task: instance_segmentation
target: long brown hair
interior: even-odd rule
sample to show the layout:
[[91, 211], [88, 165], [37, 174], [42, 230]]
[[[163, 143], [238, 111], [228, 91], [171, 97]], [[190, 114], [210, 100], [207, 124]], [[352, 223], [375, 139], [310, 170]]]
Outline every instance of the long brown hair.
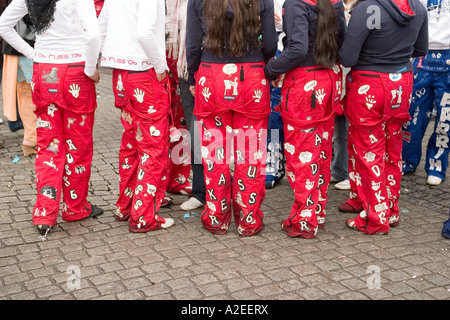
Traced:
[[316, 33], [314, 43], [314, 48], [313, 53], [316, 64], [326, 68], [331, 68], [338, 62], [339, 48], [336, 31], [336, 17], [333, 5], [330, 0], [316, 0], [317, 6], [317, 14]]
[[[206, 22], [207, 32], [207, 36], [204, 45], [209, 50], [218, 57], [222, 57], [222, 51], [226, 48], [229, 55], [238, 57], [244, 55], [251, 48], [258, 45], [261, 32], [260, 13], [260, 0], [205, 0], [204, 5], [204, 14]], [[232, 7], [234, 16], [232, 20], [230, 34], [227, 34], [227, 13], [228, 6]]]

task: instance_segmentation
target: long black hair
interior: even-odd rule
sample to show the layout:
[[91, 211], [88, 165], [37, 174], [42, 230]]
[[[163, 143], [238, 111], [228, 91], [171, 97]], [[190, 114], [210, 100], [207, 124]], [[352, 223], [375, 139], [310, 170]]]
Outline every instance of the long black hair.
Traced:
[[26, 3], [30, 18], [37, 31], [37, 35], [47, 30], [50, 26], [54, 19], [54, 15], [56, 7], [56, 2], [60, 0], [26, 0]]
[[316, 64], [324, 67], [325, 68], [331, 68], [338, 62], [339, 49], [336, 31], [336, 17], [333, 6], [330, 0], [316, 0], [317, 6], [317, 13], [316, 34], [313, 53]]
[[[260, 11], [260, 0], [205, 0], [204, 12], [207, 28], [207, 36], [205, 42], [205, 47], [218, 57], [222, 57], [222, 51], [227, 46], [227, 53], [232, 56], [242, 56], [252, 47], [258, 45], [258, 38], [261, 32]], [[226, 32], [227, 16], [227, 12], [228, 6], [232, 6], [234, 15], [231, 27], [231, 33], [228, 40], [224, 38]], [[228, 42], [226, 46], [224, 41]]]

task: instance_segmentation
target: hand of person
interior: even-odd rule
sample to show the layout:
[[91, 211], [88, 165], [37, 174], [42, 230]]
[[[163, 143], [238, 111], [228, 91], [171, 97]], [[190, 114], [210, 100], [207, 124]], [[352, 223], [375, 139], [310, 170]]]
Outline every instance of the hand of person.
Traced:
[[274, 14], [275, 24], [279, 24], [282, 20], [282, 17], [277, 13]]
[[95, 75], [89, 76], [88, 76], [96, 85], [100, 80], [100, 75], [97, 69], [94, 74]]
[[160, 80], [160, 82], [164, 80], [166, 78], [167, 74], [167, 72], [165, 71], [162, 73], [157, 73], [156, 75], [159, 82]]
[[195, 98], [195, 86], [190, 86], [190, 88], [189, 89], [193, 97], [194, 96]]

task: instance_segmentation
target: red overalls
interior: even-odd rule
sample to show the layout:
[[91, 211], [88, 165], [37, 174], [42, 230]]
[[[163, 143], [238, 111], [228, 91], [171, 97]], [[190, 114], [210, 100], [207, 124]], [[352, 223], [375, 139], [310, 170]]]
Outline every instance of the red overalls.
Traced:
[[[251, 236], [257, 234], [263, 227], [263, 212], [259, 209], [265, 197], [265, 166], [268, 117], [270, 113], [270, 93], [269, 84], [264, 75], [264, 62], [258, 63], [248, 63], [226, 64], [202, 63], [195, 76], [196, 81], [195, 104], [194, 113], [199, 121], [199, 128], [206, 189], [206, 204], [202, 214], [202, 224], [211, 233], [222, 234], [226, 233], [231, 222], [232, 202], [235, 224], [240, 236]], [[234, 174], [232, 180], [230, 172], [230, 161], [233, 149], [234, 155]]]
[[94, 112], [97, 107], [95, 85], [84, 73], [85, 63], [60, 64], [35, 63], [33, 68], [32, 95], [35, 107], [37, 134], [37, 152], [35, 164], [36, 176], [37, 198], [33, 213], [33, 224], [38, 225], [48, 225], [53, 226], [56, 222], [59, 212], [61, 189], [63, 196], [62, 218], [66, 221], [75, 221], [87, 217], [91, 212], [91, 205], [87, 200], [93, 150], [93, 143], [92, 134], [94, 122]]
[[313, 66], [293, 69], [285, 74], [281, 95], [280, 110], [284, 124], [286, 165], [286, 173], [295, 194], [295, 199], [289, 218], [284, 221], [282, 226], [289, 236], [299, 236], [305, 238], [314, 238], [319, 227], [323, 226], [325, 222], [328, 186], [331, 178], [332, 140], [334, 132], [334, 114], [339, 111], [342, 85], [341, 70], [338, 66], [332, 69], [325, 69], [321, 67]]
[[113, 69], [113, 89], [115, 97], [115, 106], [122, 110], [122, 121], [124, 129], [119, 155], [120, 194], [116, 206], [116, 220], [129, 220], [129, 229], [133, 232], [144, 232], [159, 229], [165, 220], [157, 214], [162, 200], [165, 194], [166, 178], [165, 174], [169, 159], [169, 113], [170, 107], [169, 98], [170, 86], [168, 77], [161, 82], [157, 80], [155, 70], [152, 68], [146, 71], [129, 71], [117, 69]]
[[389, 225], [397, 225], [399, 217], [398, 203], [402, 171], [402, 161], [401, 157], [402, 143], [401, 126], [410, 119], [408, 112], [412, 89], [412, 72], [391, 74], [368, 71], [352, 71], [348, 77], [348, 89], [345, 107], [345, 113], [349, 121], [349, 141], [348, 145], [349, 167], [349, 178], [355, 182], [358, 195], [363, 203], [363, 210], [358, 217], [347, 222], [348, 226], [355, 228], [368, 234], [389, 232]]

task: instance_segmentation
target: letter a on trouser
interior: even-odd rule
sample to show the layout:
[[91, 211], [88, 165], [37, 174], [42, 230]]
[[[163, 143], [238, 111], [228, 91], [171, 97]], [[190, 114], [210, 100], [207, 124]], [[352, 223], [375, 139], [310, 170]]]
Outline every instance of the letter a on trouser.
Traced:
[[354, 149], [355, 169], [353, 176], [356, 182], [357, 192], [362, 202], [364, 209], [354, 221], [353, 227], [368, 234], [389, 232], [389, 224], [396, 225], [399, 219], [398, 201], [400, 190], [402, 161], [401, 160], [402, 138], [401, 125], [409, 119], [408, 109], [410, 96], [412, 88], [412, 74], [409, 72], [401, 74], [391, 74], [362, 71], [352, 71], [351, 76], [352, 81], [348, 85], [348, 100], [352, 101], [351, 106], [346, 106], [346, 115], [350, 122], [349, 131], [351, 138], [352, 146], [348, 147]]
[[333, 120], [335, 101], [337, 94], [337, 86], [340, 82], [340, 72], [321, 68], [313, 67], [309, 68], [297, 68], [286, 73], [282, 90], [282, 101], [280, 105], [280, 111], [282, 115], [284, 124], [286, 165], [287, 175], [295, 194], [295, 200], [288, 219], [283, 222], [282, 226], [289, 236], [308, 238], [314, 238], [318, 230], [325, 222], [328, 186], [331, 178], [332, 138], [334, 131]]
[[[244, 63], [242, 64], [202, 64], [197, 72], [196, 101], [194, 113], [199, 120], [199, 129], [201, 141], [202, 158], [205, 170], [206, 204], [202, 214], [203, 226], [212, 233], [223, 234], [228, 230], [233, 212], [236, 226], [240, 236], [253, 236], [263, 229], [263, 214], [260, 208], [265, 196], [265, 168], [268, 116], [270, 112], [270, 93], [269, 86], [264, 76], [263, 63]], [[231, 148], [233, 145], [235, 167], [232, 182], [230, 171]], [[231, 204], [233, 200], [233, 209]]]

